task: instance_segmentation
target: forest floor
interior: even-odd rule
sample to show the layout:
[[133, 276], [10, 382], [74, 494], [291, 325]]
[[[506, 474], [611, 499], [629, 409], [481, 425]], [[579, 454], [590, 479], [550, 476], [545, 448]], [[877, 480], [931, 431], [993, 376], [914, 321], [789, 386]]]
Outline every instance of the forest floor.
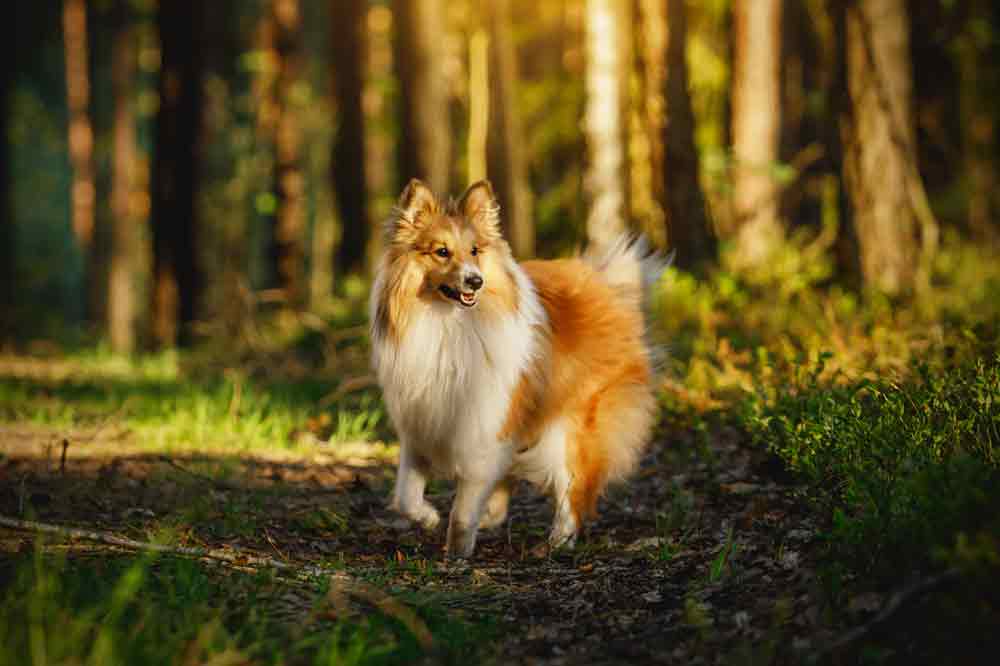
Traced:
[[[160, 386], [151, 378], [109, 389], [121, 380], [43, 360], [0, 361], [0, 504], [0, 560], [0, 642], [9, 650], [44, 650], [83, 663], [155, 663], [151, 650], [165, 663], [313, 663], [340, 664], [440, 663], [597, 664], [638, 663], [717, 664], [798, 664], [832, 656], [824, 651], [847, 629], [868, 623], [889, 600], [891, 591], [861, 593], [834, 612], [823, 591], [820, 551], [826, 526], [776, 459], [727, 422], [669, 419], [661, 425], [635, 478], [610, 490], [576, 547], [538, 558], [531, 551], [546, 535], [552, 507], [533, 488], [519, 487], [504, 526], [481, 534], [474, 557], [463, 562], [443, 558], [444, 529], [425, 534], [385, 508], [395, 473], [392, 445], [314, 436], [309, 408], [289, 416], [278, 399], [264, 400], [230, 383], [224, 391], [170, 378]], [[281, 419], [302, 420], [273, 443], [258, 432], [246, 447], [233, 446], [237, 422]], [[113, 617], [107, 645], [115, 645], [118, 662], [107, 659], [93, 618]], [[446, 513], [454, 491], [451, 484], [431, 483], [428, 499]], [[153, 560], [121, 537], [166, 549]], [[88, 533], [41, 535], [39, 524], [84, 530]], [[208, 413], [177, 430], [173, 421], [191, 411]], [[128, 588], [128, 571], [142, 569], [142, 584]], [[85, 623], [60, 638], [60, 621]], [[185, 408], [185, 395], [201, 391], [208, 397]], [[171, 628], [167, 636], [151, 633], [151, 623]], [[157, 441], [152, 434], [173, 429], [174, 436]], [[207, 625], [224, 638], [204, 637]], [[30, 631], [14, 626], [30, 616]], [[314, 405], [329, 386], [310, 397]]]
[[[612, 491], [577, 547], [541, 559], [529, 553], [544, 537], [552, 512], [546, 501], [526, 485], [515, 495], [507, 524], [482, 534], [473, 559], [451, 563], [442, 557], [443, 531], [424, 535], [385, 508], [394, 468], [381, 461], [330, 462], [330, 454], [265, 457], [169, 456], [151, 451], [113, 427], [97, 433], [73, 433], [54, 428], [15, 424], [0, 428], [0, 515], [29, 515], [43, 523], [101, 531], [144, 541], [167, 527], [178, 535], [177, 544], [213, 549], [234, 549], [296, 565], [330, 566], [397, 596], [405, 592], [419, 604], [435, 604], [474, 623], [492, 621], [491, 646], [483, 652], [501, 663], [583, 664], [632, 662], [721, 663], [725, 656], [781, 653], [791, 664], [824, 645], [832, 636], [821, 625], [809, 548], [818, 531], [791, 487], [776, 481], [733, 431], [722, 429], [697, 446], [690, 432], [660, 433], [635, 480]], [[313, 592], [306, 587], [295, 601], [293, 585], [281, 595], [288, 622], [302, 623], [313, 615]], [[27, 531], [0, 528], [1, 558], [10, 559], [32, 551], [35, 535]], [[121, 547], [76, 541], [79, 556], [121, 555]], [[429, 497], [444, 512], [450, 504], [451, 490], [440, 485]], [[69, 442], [63, 461], [62, 442]]]

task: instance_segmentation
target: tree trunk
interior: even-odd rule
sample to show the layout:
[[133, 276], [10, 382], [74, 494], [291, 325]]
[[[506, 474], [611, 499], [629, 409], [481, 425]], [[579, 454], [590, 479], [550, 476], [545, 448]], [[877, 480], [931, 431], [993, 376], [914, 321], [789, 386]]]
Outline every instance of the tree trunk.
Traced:
[[528, 168], [524, 136], [517, 97], [518, 68], [517, 53], [512, 30], [509, 0], [493, 0], [487, 4], [490, 40], [491, 88], [490, 118], [487, 146], [489, 176], [495, 186], [501, 209], [501, 216], [507, 232], [507, 237], [516, 258], [529, 258], [534, 255], [534, 228], [531, 210], [531, 197], [528, 179]]
[[339, 119], [339, 125], [334, 145], [332, 162], [333, 182], [340, 214], [342, 233], [337, 256], [338, 270], [343, 273], [362, 272], [366, 265], [366, 253], [370, 232], [367, 204], [365, 130], [362, 96], [364, 83], [366, 40], [366, 2], [359, 0], [331, 3], [331, 36], [334, 87]]
[[[846, 66], [851, 108], [845, 129], [844, 179], [852, 205], [852, 214], [859, 245], [861, 273], [865, 283], [888, 294], [899, 294], [919, 286], [921, 268], [936, 239], [936, 224], [930, 214], [916, 170], [915, 135], [912, 123], [912, 77], [910, 69], [907, 12], [904, 0], [867, 0], [848, 5], [846, 20]], [[925, 253], [920, 251], [918, 239], [922, 235]]]
[[733, 241], [734, 263], [740, 267], [753, 267], [763, 264], [781, 240], [783, 233], [778, 214], [778, 192], [771, 174], [778, 157], [781, 121], [780, 62], [782, 0], [734, 0], [734, 37], [732, 99], [732, 122], [734, 163], [733, 178], [733, 224], [723, 231]]
[[490, 87], [490, 39], [485, 27], [476, 24], [468, 41], [468, 83], [469, 117], [467, 151], [467, 183], [474, 183], [487, 177], [487, 149], [490, 115], [491, 94]]
[[66, 85], [69, 122], [68, 127], [69, 157], [72, 171], [71, 192], [71, 219], [72, 229], [84, 259], [85, 269], [85, 291], [87, 295], [86, 318], [92, 322], [100, 321], [103, 301], [101, 270], [96, 233], [96, 191], [94, 157], [94, 135], [90, 112], [91, 85], [89, 71], [87, 8], [85, 0], [64, 0], [62, 17], [64, 42]]
[[[4, 140], [0, 145], [0, 343], [13, 339], [16, 320], [14, 313], [15, 301], [15, 284], [16, 274], [15, 265], [16, 255], [14, 247], [16, 241], [10, 164], [11, 156], [10, 140]], [[4, 67], [0, 77], [0, 127], [4, 137], [9, 137], [11, 92], [14, 67]]]
[[305, 180], [300, 162], [301, 144], [301, 130], [299, 116], [294, 99], [294, 87], [300, 78], [301, 62], [301, 9], [298, 0], [272, 0], [275, 56], [278, 74], [275, 81], [276, 119], [274, 134], [275, 157], [274, 188], [277, 200], [274, 235], [274, 259], [279, 288], [284, 292], [286, 306], [297, 309], [303, 305], [306, 295], [304, 271], [305, 198]]
[[170, 0], [159, 4], [158, 27], [161, 44], [161, 67], [159, 85], [160, 104], [156, 122], [155, 151], [152, 178], [153, 285], [151, 311], [151, 332], [155, 343], [161, 347], [173, 346], [188, 339], [190, 331], [184, 327], [195, 320], [201, 287], [201, 279], [195, 255], [195, 231], [197, 227], [197, 201], [200, 154], [202, 91], [202, 3], [198, 0]]
[[585, 186], [590, 198], [590, 211], [587, 218], [587, 238], [592, 247], [605, 247], [626, 229], [627, 214], [626, 137], [623, 107], [626, 79], [622, 74], [627, 71], [623, 58], [622, 37], [625, 32], [625, 3], [617, 0], [586, 0], [586, 34], [585, 39], [587, 58], [584, 129], [588, 147], [589, 161], [585, 178]]
[[444, 41], [442, 34], [444, 23], [444, 3], [440, 0], [394, 0], [395, 26], [395, 62], [400, 83], [401, 137], [399, 141], [399, 172], [404, 182], [413, 177], [422, 179], [439, 195], [447, 192], [450, 186], [451, 148], [451, 131], [447, 82], [444, 66]]
[[[695, 124], [690, 95], [686, 54], [687, 36], [687, 11], [685, 0], [666, 0], [664, 42], [661, 59], [666, 65], [662, 86], [664, 105], [662, 136], [661, 200], [665, 216], [668, 246], [676, 251], [677, 266], [691, 270], [715, 259], [715, 241], [708, 220], [705, 201], [699, 180], [700, 162], [694, 139]], [[657, 0], [642, 0], [647, 7], [657, 4]], [[655, 15], [650, 10], [649, 20]]]
[[120, 1], [117, 31], [114, 44], [112, 70], [114, 104], [111, 207], [112, 213], [110, 240], [107, 307], [107, 326], [111, 348], [118, 353], [131, 353], [135, 348], [138, 304], [136, 294], [141, 247], [139, 233], [139, 221], [133, 213], [134, 176], [136, 171], [136, 127], [132, 96], [135, 83], [135, 36], [129, 24], [127, 8]]
[[[964, 32], [956, 41], [956, 62], [960, 80], [959, 96], [963, 159], [968, 198], [967, 227], [978, 240], [993, 241], [998, 234], [997, 215], [1000, 211], [996, 190], [997, 178], [995, 159], [997, 151], [994, 92], [1000, 79], [992, 65], [998, 54], [991, 39], [987, 44], [969, 20]], [[973, 0], [970, 14], [978, 18], [991, 11], [981, 0]]]

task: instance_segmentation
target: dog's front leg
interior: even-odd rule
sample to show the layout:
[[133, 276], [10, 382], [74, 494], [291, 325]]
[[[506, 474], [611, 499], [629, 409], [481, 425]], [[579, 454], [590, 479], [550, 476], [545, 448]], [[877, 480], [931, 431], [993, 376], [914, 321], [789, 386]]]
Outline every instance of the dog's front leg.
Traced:
[[433, 530], [440, 523], [440, 517], [437, 511], [424, 497], [424, 493], [427, 480], [427, 467], [403, 440], [400, 449], [400, 458], [395, 487], [390, 507], [428, 530]]
[[455, 499], [450, 515], [447, 539], [447, 554], [451, 557], [469, 558], [474, 551], [479, 523], [487, 502], [496, 485], [496, 480], [485, 480], [458, 479]]

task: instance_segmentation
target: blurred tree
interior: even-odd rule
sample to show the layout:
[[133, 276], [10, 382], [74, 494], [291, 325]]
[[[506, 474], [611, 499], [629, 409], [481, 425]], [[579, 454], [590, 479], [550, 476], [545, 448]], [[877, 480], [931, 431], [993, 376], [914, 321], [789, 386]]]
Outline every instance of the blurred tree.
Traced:
[[518, 59], [512, 24], [509, 0], [488, 0], [485, 9], [489, 26], [491, 75], [490, 114], [487, 147], [489, 176], [495, 186], [508, 239], [516, 257], [529, 258], [534, 255], [535, 238], [525, 141], [517, 97], [518, 73]]
[[275, 150], [274, 190], [277, 198], [275, 221], [273, 254], [278, 286], [284, 293], [285, 305], [295, 309], [302, 307], [306, 295], [304, 271], [305, 257], [304, 249], [306, 186], [301, 163], [301, 129], [297, 106], [297, 86], [301, 85], [301, 9], [298, 0], [271, 0], [270, 16], [263, 28], [271, 31], [269, 41], [272, 47], [270, 65], [274, 72], [273, 103], [273, 143]]
[[910, 70], [908, 17], [905, 0], [867, 0], [848, 3], [846, 10], [846, 66], [851, 108], [846, 120], [844, 156], [844, 179], [852, 204], [852, 214], [859, 245], [862, 277], [867, 284], [888, 294], [897, 294], [924, 286], [929, 278], [929, 261], [936, 249], [937, 225], [927, 201], [916, 165], [915, 138], [912, 117], [912, 75]]
[[[4, 67], [0, 77], [0, 129], [4, 138], [0, 146], [0, 343], [13, 337], [15, 321], [14, 313], [15, 295], [15, 241], [12, 174], [10, 169], [11, 151], [10, 131], [11, 117], [11, 89], [14, 82], [13, 67]], [[13, 31], [10, 24], [6, 30]]]
[[331, 5], [331, 42], [333, 70], [332, 74], [339, 121], [333, 148], [332, 163], [333, 183], [340, 215], [342, 233], [337, 255], [337, 268], [341, 273], [361, 272], [365, 270], [367, 245], [370, 233], [367, 204], [365, 129], [363, 103], [364, 73], [365, 69], [367, 1], [362, 0], [335, 0]]
[[644, 61], [647, 107], [647, 123], [653, 131], [651, 143], [655, 177], [652, 186], [664, 213], [667, 246], [677, 252], [676, 261], [679, 266], [689, 270], [714, 259], [716, 248], [699, 179], [700, 160], [694, 141], [695, 123], [691, 104], [686, 53], [687, 41], [687, 9], [685, 0], [641, 0], [642, 21], [645, 51]]
[[487, 30], [477, 21], [468, 40], [468, 94], [469, 116], [467, 150], [467, 182], [474, 183], [487, 177], [487, 143], [489, 127], [489, 112], [491, 100], [490, 85], [490, 40]]
[[138, 313], [137, 292], [138, 270], [141, 260], [142, 247], [139, 232], [139, 221], [133, 213], [137, 163], [136, 126], [133, 100], [136, 68], [135, 34], [132, 28], [129, 6], [127, 0], [118, 0], [116, 4], [112, 70], [114, 104], [111, 207], [112, 211], [109, 256], [107, 310], [107, 326], [110, 343], [113, 350], [120, 353], [130, 353], [135, 349]]
[[444, 4], [442, 0], [394, 0], [395, 48], [394, 60], [400, 87], [401, 136], [398, 142], [400, 182], [404, 182], [413, 177], [421, 178], [440, 196], [450, 189], [452, 153], [449, 101], [442, 34], [444, 22]]
[[733, 220], [723, 231], [732, 242], [734, 265], [745, 267], [757, 266], [765, 262], [782, 239], [783, 232], [778, 213], [778, 192], [773, 174], [778, 160], [779, 135], [782, 118], [780, 84], [782, 0], [734, 0], [732, 108], [733, 158]]
[[587, 96], [584, 124], [589, 156], [585, 182], [591, 205], [587, 220], [587, 237], [590, 244], [599, 247], [605, 246], [625, 230], [628, 213], [626, 159], [626, 131], [624, 105], [630, 63], [622, 44], [628, 44], [628, 24], [630, 20], [627, 3], [615, 0], [586, 0], [586, 45], [587, 61], [586, 78]]
[[159, 81], [159, 107], [156, 120], [152, 189], [153, 280], [150, 328], [154, 343], [162, 348], [185, 342], [191, 331], [182, 327], [195, 321], [202, 284], [195, 253], [196, 231], [198, 227], [197, 200], [200, 171], [203, 53], [203, 4], [198, 0], [162, 0], [157, 19], [161, 51], [161, 63]]
[[967, 0], [967, 12], [962, 29], [953, 42], [959, 77], [959, 113], [966, 188], [968, 198], [967, 227], [981, 240], [993, 240], [998, 232], [997, 221], [1000, 210], [1000, 198], [997, 193], [997, 179], [996, 164], [998, 144], [996, 137], [996, 113], [995, 92], [1000, 81], [1000, 76], [995, 65], [998, 61], [1000, 41], [996, 4], [982, 0]]
[[90, 115], [91, 87], [89, 68], [88, 28], [87, 5], [85, 0], [64, 0], [62, 22], [64, 43], [66, 87], [68, 114], [68, 137], [69, 155], [72, 171], [71, 198], [71, 220], [72, 228], [85, 263], [85, 291], [87, 295], [86, 317], [93, 322], [100, 322], [104, 308], [104, 292], [101, 277], [103, 262], [96, 232], [96, 194], [94, 152], [94, 131]]

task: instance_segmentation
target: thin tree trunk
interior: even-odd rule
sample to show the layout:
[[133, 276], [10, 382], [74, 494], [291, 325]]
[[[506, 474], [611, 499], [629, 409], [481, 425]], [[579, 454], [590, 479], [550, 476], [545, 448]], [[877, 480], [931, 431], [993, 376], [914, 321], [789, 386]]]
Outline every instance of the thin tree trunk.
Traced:
[[113, 166], [111, 201], [112, 217], [109, 259], [107, 325], [112, 350], [121, 353], [131, 353], [135, 348], [138, 305], [136, 295], [140, 248], [139, 223], [132, 211], [134, 184], [133, 180], [136, 169], [136, 127], [132, 97], [135, 80], [135, 36], [129, 24], [127, 9], [123, 3], [118, 3], [119, 23], [115, 37], [112, 70], [114, 95]]
[[[967, 225], [972, 234], [981, 240], [993, 241], [997, 234], [998, 201], [996, 192], [997, 180], [995, 161], [997, 147], [993, 97], [995, 86], [1000, 80], [991, 67], [991, 59], [998, 54], [992, 44], [985, 44], [970, 24], [957, 40], [956, 63], [960, 78], [959, 95], [963, 159], [968, 196]], [[979, 1], [973, 1], [971, 14], [979, 17], [989, 10]]]
[[587, 218], [587, 238], [592, 247], [605, 247], [626, 229], [627, 208], [626, 189], [625, 115], [622, 108], [626, 82], [623, 78], [622, 45], [624, 3], [613, 0], [586, 0], [586, 50], [587, 54], [586, 87], [587, 96], [584, 124], [588, 147], [589, 161], [585, 178], [585, 186], [590, 198], [590, 211]]
[[753, 267], [764, 263], [782, 238], [783, 233], [778, 214], [778, 190], [771, 174], [778, 157], [781, 121], [780, 62], [782, 0], [734, 0], [734, 31], [732, 120], [734, 164], [733, 181], [733, 226], [724, 231], [734, 241], [735, 265], [742, 267]]
[[396, 64], [401, 90], [400, 106], [402, 135], [399, 141], [399, 173], [404, 183], [411, 177], [421, 178], [437, 193], [442, 194], [448, 191], [450, 185], [451, 147], [451, 129], [449, 119], [449, 99], [446, 74], [444, 68], [444, 40], [442, 36], [444, 21], [444, 4], [442, 0], [394, 0]]
[[305, 198], [305, 180], [300, 162], [301, 144], [301, 130], [299, 116], [294, 99], [294, 88], [301, 76], [301, 9], [298, 0], [273, 0], [274, 42], [278, 66], [275, 93], [277, 114], [274, 138], [275, 154], [275, 192], [277, 199], [274, 239], [275, 265], [279, 287], [285, 292], [285, 304], [294, 309], [302, 307], [306, 295], [304, 271]]
[[487, 177], [487, 137], [490, 125], [490, 106], [491, 102], [490, 87], [490, 39], [486, 30], [479, 25], [473, 31], [468, 43], [469, 59], [468, 71], [469, 77], [469, 120], [467, 158], [467, 182], [474, 183]]
[[331, 35], [334, 86], [339, 118], [339, 124], [334, 146], [332, 163], [333, 181], [340, 213], [342, 232], [337, 258], [338, 270], [343, 273], [360, 272], [365, 270], [367, 245], [370, 235], [367, 200], [364, 109], [362, 103], [364, 80], [366, 43], [366, 2], [361, 0], [331, 3]]
[[[15, 300], [16, 259], [15, 244], [15, 222], [13, 213], [12, 189], [10, 164], [11, 154], [10, 141], [4, 140], [0, 145], [0, 343], [11, 340], [14, 336], [15, 318], [14, 314]], [[0, 77], [0, 129], [5, 137], [9, 137], [11, 88], [13, 81], [13, 67], [4, 67]]]
[[844, 177], [852, 204], [854, 223], [859, 243], [862, 277], [868, 285], [889, 294], [897, 294], [919, 287], [925, 279], [928, 259], [935, 249], [937, 227], [926, 201], [915, 163], [915, 134], [912, 123], [912, 79], [909, 56], [908, 19], [904, 0], [867, 0], [848, 5], [846, 23], [846, 56], [848, 88], [852, 104], [845, 134]]
[[64, 44], [67, 101], [69, 118], [68, 131], [69, 156], [72, 170], [71, 193], [71, 225], [85, 262], [85, 292], [87, 296], [86, 318], [93, 323], [100, 320], [103, 298], [101, 287], [96, 230], [96, 192], [94, 158], [94, 135], [90, 112], [91, 85], [89, 71], [89, 56], [86, 0], [64, 0], [62, 17]]
[[489, 176], [495, 185], [509, 242], [516, 257], [528, 258], [534, 255], [535, 240], [524, 133], [521, 121], [517, 96], [518, 68], [516, 45], [514, 41], [509, 0], [492, 0], [487, 7], [490, 39], [491, 85], [491, 96], [488, 147]]
[[[691, 269], [715, 259], [715, 240], [710, 227], [704, 198], [700, 182], [700, 159], [694, 140], [695, 124], [690, 95], [686, 53], [687, 37], [687, 11], [685, 0], [667, 0], [665, 22], [665, 54], [666, 70], [663, 82], [665, 112], [662, 133], [663, 158], [662, 177], [663, 206], [666, 218], [668, 245], [677, 251], [676, 260], [679, 267]], [[643, 0], [648, 6], [656, 3], [652, 0]]]
[[160, 105], [156, 123], [155, 150], [152, 178], [153, 285], [151, 311], [151, 332], [155, 343], [162, 348], [185, 342], [190, 331], [182, 327], [195, 321], [201, 287], [201, 278], [195, 255], [195, 231], [197, 227], [197, 201], [200, 154], [202, 92], [202, 3], [198, 0], [171, 0], [160, 4], [158, 26], [161, 43], [161, 66], [159, 86]]

